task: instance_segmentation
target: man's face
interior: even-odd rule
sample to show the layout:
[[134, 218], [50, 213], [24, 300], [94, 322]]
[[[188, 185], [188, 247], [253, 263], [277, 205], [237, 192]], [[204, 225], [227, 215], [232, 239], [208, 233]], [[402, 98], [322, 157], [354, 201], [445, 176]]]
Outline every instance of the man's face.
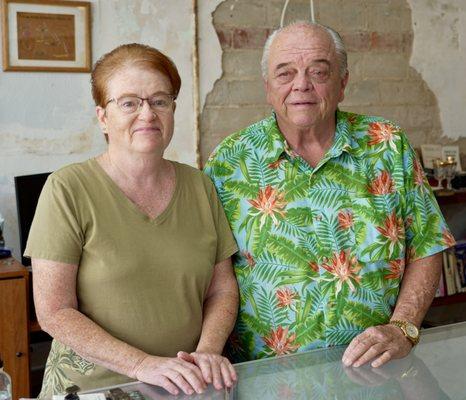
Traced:
[[332, 121], [339, 102], [344, 99], [344, 91], [348, 78], [347, 74], [342, 79], [339, 70], [339, 64], [332, 39], [326, 32], [319, 28], [302, 26], [293, 28], [277, 35], [271, 46], [269, 55], [268, 76], [266, 83], [267, 101], [275, 110], [280, 128], [286, 132], [287, 130], [306, 129], [322, 126]]

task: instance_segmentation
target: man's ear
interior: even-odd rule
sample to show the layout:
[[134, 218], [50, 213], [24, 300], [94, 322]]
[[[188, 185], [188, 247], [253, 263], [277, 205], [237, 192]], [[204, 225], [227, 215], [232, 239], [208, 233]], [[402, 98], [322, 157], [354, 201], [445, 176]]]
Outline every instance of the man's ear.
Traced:
[[341, 103], [344, 99], [345, 90], [349, 79], [349, 71], [347, 70], [343, 78], [341, 78], [340, 85], [341, 83], [339, 103], [340, 101]]
[[263, 80], [264, 84], [264, 89], [266, 94], [266, 98], [267, 104], [271, 105], [271, 102], [269, 98], [269, 84], [268, 79], [264, 78]]

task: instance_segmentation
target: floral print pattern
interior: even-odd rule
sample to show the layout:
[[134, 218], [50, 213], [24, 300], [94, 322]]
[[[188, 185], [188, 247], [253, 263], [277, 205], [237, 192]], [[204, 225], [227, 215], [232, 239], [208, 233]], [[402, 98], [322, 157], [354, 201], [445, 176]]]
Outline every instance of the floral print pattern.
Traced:
[[240, 250], [233, 259], [240, 290], [240, 309], [238, 319], [227, 350], [231, 358], [236, 362], [347, 343], [369, 326], [387, 323], [395, 305], [404, 269], [413, 261], [440, 252], [454, 243], [419, 163], [405, 135], [399, 127], [381, 118], [338, 111], [334, 143], [314, 169], [291, 149], [278, 128], [274, 114], [226, 138], [213, 153], [205, 168], [216, 187]]

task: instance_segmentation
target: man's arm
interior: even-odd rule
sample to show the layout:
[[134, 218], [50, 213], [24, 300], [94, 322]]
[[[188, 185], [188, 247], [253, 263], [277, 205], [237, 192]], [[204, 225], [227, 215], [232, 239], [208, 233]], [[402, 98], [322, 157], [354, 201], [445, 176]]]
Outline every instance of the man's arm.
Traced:
[[[442, 255], [439, 253], [434, 255], [417, 260], [408, 265], [405, 269], [397, 302], [391, 319], [410, 321], [419, 328], [426, 313], [434, 297], [439, 281], [442, 265]], [[388, 324], [371, 327], [353, 339], [343, 355], [343, 363], [347, 366], [359, 367], [373, 359], [372, 366], [379, 367], [391, 359], [404, 357], [410, 352], [412, 345], [399, 328], [393, 325]]]
[[178, 357], [185, 360], [193, 362], [200, 367], [204, 378], [208, 383], [213, 382], [214, 387], [218, 389], [222, 389], [222, 378], [226, 386], [231, 387], [237, 378], [236, 373], [230, 362], [226, 358], [221, 356], [226, 341], [233, 328], [237, 316], [238, 304], [239, 299], [237, 282], [234, 275], [230, 257], [229, 258], [215, 265], [212, 280], [204, 301], [204, 309], [202, 330], [200, 339], [195, 353], [188, 354], [184, 352], [178, 352]]

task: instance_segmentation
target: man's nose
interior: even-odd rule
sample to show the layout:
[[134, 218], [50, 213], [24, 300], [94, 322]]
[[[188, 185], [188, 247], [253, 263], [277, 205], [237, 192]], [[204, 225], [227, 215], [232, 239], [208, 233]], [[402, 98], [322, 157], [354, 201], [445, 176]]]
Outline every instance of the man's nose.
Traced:
[[296, 74], [295, 79], [293, 83], [293, 89], [297, 90], [304, 91], [310, 90], [313, 86], [312, 82], [307, 77], [305, 72], [298, 72], [298, 74]]

